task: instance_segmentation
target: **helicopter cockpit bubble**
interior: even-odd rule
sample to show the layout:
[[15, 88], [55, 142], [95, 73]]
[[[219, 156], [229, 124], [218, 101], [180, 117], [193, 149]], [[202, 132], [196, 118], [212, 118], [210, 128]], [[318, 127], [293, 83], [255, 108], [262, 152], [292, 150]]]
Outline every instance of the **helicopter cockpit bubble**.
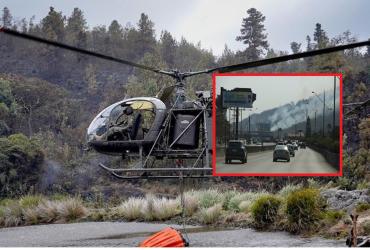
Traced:
[[89, 142], [97, 139], [104, 134], [107, 130], [108, 129], [107, 124], [109, 120], [109, 116], [112, 110], [117, 104], [118, 103], [114, 103], [106, 108], [97, 115], [94, 119], [89, 126], [87, 130], [87, 141]]
[[166, 107], [162, 101], [156, 98], [146, 97], [142, 97], [138, 98], [134, 98], [126, 99], [111, 105], [97, 115], [90, 125], [87, 131], [87, 138], [88, 144], [98, 151], [110, 153], [116, 142], [120, 144], [113, 150], [118, 150], [132, 144], [126, 144], [131, 142], [133, 143], [143, 140], [147, 143], [153, 142], [159, 132], [161, 125], [164, 120]]

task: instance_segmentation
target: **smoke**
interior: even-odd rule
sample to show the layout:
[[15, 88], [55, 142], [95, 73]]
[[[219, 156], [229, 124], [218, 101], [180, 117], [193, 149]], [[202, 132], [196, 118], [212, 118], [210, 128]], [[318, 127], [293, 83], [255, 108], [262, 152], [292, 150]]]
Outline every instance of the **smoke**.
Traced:
[[42, 175], [41, 179], [41, 183], [40, 186], [41, 190], [45, 190], [50, 189], [53, 185], [53, 184], [57, 182], [58, 178], [59, 178], [62, 167], [61, 167], [60, 163], [57, 162], [52, 160], [46, 160], [45, 162], [43, 175]]
[[[264, 113], [272, 113], [264, 118], [271, 123], [271, 131], [275, 131], [279, 128], [285, 129], [290, 127], [298, 123], [305, 122], [308, 115], [312, 119], [314, 116], [316, 110], [316, 115], [319, 116], [323, 114], [323, 107], [324, 93], [319, 93], [321, 94], [313, 95], [307, 99], [303, 99], [296, 102], [297, 103], [292, 102], [271, 110], [265, 111], [261, 113], [262, 117], [259, 118], [265, 117]], [[333, 91], [325, 91], [325, 113], [326, 115], [333, 112], [333, 99], [334, 95]], [[335, 108], [337, 114], [339, 110], [339, 100], [338, 89], [337, 87], [336, 101]]]

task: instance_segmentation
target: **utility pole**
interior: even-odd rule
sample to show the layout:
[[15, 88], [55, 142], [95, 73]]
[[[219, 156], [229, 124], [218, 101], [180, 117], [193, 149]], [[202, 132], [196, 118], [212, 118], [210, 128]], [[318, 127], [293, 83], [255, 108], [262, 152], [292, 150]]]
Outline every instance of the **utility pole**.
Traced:
[[323, 129], [322, 134], [323, 138], [325, 135], [325, 89], [324, 91], [323, 106], [323, 120], [322, 131]]
[[332, 134], [334, 138], [335, 124], [335, 109], [336, 93], [336, 76], [334, 76], [334, 92], [333, 97], [334, 95], [333, 102], [333, 115], [332, 130]]
[[243, 110], [241, 107], [240, 114], [240, 134], [243, 138], [243, 120], [242, 116]]
[[238, 140], [239, 138], [239, 107], [236, 108], [235, 123], [235, 139]]
[[225, 120], [224, 125], [224, 139], [225, 149], [227, 144], [226, 141], [227, 141], [226, 138], [226, 130], [227, 116], [227, 109], [224, 109], [224, 113], [225, 111], [224, 116]]
[[248, 121], [249, 125], [248, 126], [249, 132], [248, 130], [249, 136], [249, 141], [251, 138], [251, 118], [249, 114]]

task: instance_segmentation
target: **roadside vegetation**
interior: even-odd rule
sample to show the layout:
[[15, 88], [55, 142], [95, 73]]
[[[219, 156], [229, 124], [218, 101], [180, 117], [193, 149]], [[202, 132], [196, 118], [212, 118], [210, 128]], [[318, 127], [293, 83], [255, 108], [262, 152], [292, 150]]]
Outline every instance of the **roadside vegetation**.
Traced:
[[[351, 223], [349, 216], [346, 211], [329, 209], [326, 201], [320, 194], [321, 190], [315, 187], [315, 183], [312, 179], [307, 186], [297, 185], [287, 185], [275, 194], [264, 191], [260, 192], [243, 192], [232, 190], [222, 192], [216, 189], [196, 190], [190, 190], [184, 193], [185, 205], [185, 219], [188, 224], [234, 227], [250, 227], [260, 230], [266, 230], [270, 231], [277, 230], [286, 231], [294, 234], [313, 235], [317, 234], [333, 238], [339, 238], [347, 236]], [[119, 203], [103, 204], [97, 202], [85, 201], [78, 197], [72, 197], [57, 195], [49, 198], [39, 195], [27, 195], [17, 199], [4, 199], [0, 201], [0, 227], [7, 227], [54, 223], [66, 223], [82, 221], [125, 221], [182, 223], [182, 210], [180, 196], [169, 198], [151, 194], [140, 197], [130, 197]], [[370, 205], [366, 203], [360, 203], [353, 209], [363, 217], [370, 219]], [[369, 231], [370, 220], [364, 219], [359, 226], [359, 231], [365, 233]]]

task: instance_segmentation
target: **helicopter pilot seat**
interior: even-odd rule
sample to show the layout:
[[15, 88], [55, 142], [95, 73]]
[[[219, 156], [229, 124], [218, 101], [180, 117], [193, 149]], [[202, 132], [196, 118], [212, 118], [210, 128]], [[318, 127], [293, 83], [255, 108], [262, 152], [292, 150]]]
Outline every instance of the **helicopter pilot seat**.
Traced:
[[[135, 114], [134, 118], [132, 118], [133, 112], [133, 111], [132, 107], [128, 106], [124, 107], [123, 107], [122, 111], [118, 118], [115, 121], [111, 122], [111, 124], [107, 132], [106, 131], [106, 136], [108, 141], [134, 140], [136, 138], [138, 129], [139, 129], [141, 122], [141, 114], [139, 113]], [[120, 119], [123, 118], [123, 120]]]

